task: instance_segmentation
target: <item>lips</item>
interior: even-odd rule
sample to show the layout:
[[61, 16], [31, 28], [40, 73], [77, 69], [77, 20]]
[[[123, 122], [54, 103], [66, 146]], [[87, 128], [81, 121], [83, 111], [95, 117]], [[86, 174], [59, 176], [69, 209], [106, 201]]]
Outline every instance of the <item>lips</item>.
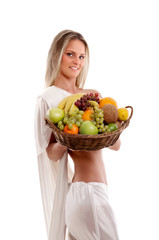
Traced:
[[80, 68], [74, 67], [73, 66], [69, 68], [73, 69], [71, 70], [78, 70]]

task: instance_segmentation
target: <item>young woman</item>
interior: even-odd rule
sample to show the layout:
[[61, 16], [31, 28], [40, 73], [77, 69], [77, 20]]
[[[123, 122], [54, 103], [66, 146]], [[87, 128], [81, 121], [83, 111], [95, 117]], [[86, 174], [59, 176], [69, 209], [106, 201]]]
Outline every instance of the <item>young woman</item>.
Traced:
[[[68, 95], [82, 92], [83, 93], [97, 92], [96, 90], [90, 89], [83, 89], [88, 70], [89, 60], [89, 51], [87, 43], [81, 34], [70, 30], [64, 30], [55, 37], [51, 46], [48, 54], [46, 74], [46, 87], [44, 91], [37, 99], [35, 123], [35, 136], [37, 148], [37, 153], [41, 186], [44, 211], [48, 236], [48, 240], [62, 240], [66, 239], [66, 228], [69, 233], [69, 239], [84, 240], [115, 240], [119, 239], [112, 210], [110, 206], [107, 194], [107, 181], [102, 154], [102, 150], [94, 151], [73, 151], [58, 143], [51, 131], [45, 124], [44, 118], [49, 108], [56, 107], [61, 100]], [[74, 164], [74, 173], [72, 173], [67, 159], [68, 153]], [[120, 149], [120, 139], [109, 149], [116, 150]]]

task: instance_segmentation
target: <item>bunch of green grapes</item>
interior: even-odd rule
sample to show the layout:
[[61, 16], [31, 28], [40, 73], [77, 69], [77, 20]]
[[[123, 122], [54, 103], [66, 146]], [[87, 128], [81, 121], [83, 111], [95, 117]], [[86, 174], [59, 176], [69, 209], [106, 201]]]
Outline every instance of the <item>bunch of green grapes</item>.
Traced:
[[82, 116], [84, 112], [84, 111], [77, 109], [70, 115], [69, 113], [65, 114], [65, 115], [63, 119], [63, 120], [58, 122], [57, 126], [60, 130], [64, 130], [64, 126], [67, 125], [68, 125], [68, 128], [71, 129], [72, 129], [74, 123], [75, 124], [76, 124], [77, 127], [80, 127], [83, 121]]
[[94, 107], [94, 113], [91, 115], [92, 119], [92, 123], [98, 128], [98, 132], [100, 133], [104, 133], [109, 132], [109, 128], [108, 126], [104, 124], [104, 114], [103, 110], [97, 107]]

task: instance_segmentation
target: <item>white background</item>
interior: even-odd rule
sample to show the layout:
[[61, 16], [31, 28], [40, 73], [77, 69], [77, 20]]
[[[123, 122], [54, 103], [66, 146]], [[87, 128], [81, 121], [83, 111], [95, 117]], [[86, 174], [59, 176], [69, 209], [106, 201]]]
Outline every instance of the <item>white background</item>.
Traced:
[[34, 113], [36, 97], [43, 90], [46, 60], [48, 51], [53, 38], [58, 32], [64, 29], [70, 29], [81, 32], [88, 42], [90, 49], [90, 68], [85, 88], [94, 88], [101, 92], [103, 96], [109, 96], [115, 98], [120, 106], [130, 105], [134, 107], [134, 114], [129, 127], [121, 134], [122, 145], [120, 151], [116, 152], [107, 149], [103, 151], [109, 187], [110, 200], [116, 215], [121, 240], [159, 240], [159, 193], [158, 189], [159, 179], [159, 170], [158, 166], [159, 156], [158, 150], [159, 122], [159, 102], [157, 81], [159, 77], [159, 9], [156, 1], [139, 0], [129, 1], [108, 1], [104, 0], [92, 1], [87, 0], [73, 1], [51, 1], [47, 0], [43, 1], [38, 0], [26, 1], [9, 1], [5, 0], [0, 7], [0, 77], [1, 81], [0, 86], [1, 122], [0, 126], [1, 148], [0, 189], [0, 239], [7, 240], [13, 239], [20, 240], [45, 240], [46, 236], [40, 190], [34, 139]]

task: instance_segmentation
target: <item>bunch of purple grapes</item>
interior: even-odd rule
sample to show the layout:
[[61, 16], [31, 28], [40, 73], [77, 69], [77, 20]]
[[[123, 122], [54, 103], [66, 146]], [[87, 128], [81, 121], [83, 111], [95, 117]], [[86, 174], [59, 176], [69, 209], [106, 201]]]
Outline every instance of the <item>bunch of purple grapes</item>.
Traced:
[[89, 101], [96, 101], [98, 104], [100, 99], [99, 96], [99, 94], [97, 93], [89, 93], [91, 94], [86, 94], [84, 95], [79, 99], [75, 102], [75, 104], [79, 109], [85, 111], [89, 106], [90, 108], [91, 104]]

